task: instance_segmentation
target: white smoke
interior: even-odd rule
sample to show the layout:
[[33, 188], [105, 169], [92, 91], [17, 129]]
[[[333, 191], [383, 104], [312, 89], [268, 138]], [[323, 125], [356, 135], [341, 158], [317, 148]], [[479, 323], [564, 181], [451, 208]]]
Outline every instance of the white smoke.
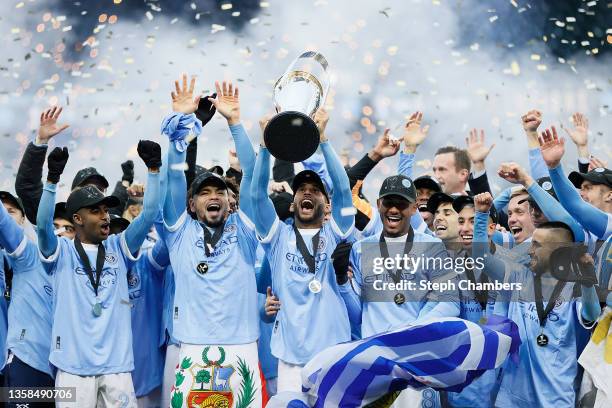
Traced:
[[[54, 48], [61, 37], [70, 35], [70, 20], [59, 21], [60, 28], [52, 30], [52, 22], [47, 22], [45, 32], [35, 32], [45, 8], [55, 16], [52, 1], [47, 7], [28, 1], [20, 8], [5, 4], [0, 29], [5, 46], [4, 54], [13, 58], [1, 73], [0, 117], [4, 125], [1, 154], [0, 189], [12, 188], [17, 165], [26, 142], [31, 139], [41, 110], [54, 102], [65, 106], [62, 121], [72, 126], [54, 142], [71, 147], [71, 157], [63, 182], [69, 185], [75, 172], [86, 165], [94, 165], [113, 182], [121, 178], [120, 163], [131, 157], [137, 164], [137, 178], [144, 181], [144, 167], [134, 151], [139, 138], [162, 141], [158, 133], [162, 118], [171, 110], [170, 95], [174, 82], [183, 72], [198, 75], [197, 90], [212, 92], [215, 80], [235, 80], [241, 91], [242, 118], [256, 147], [260, 138], [258, 119], [273, 108], [271, 87], [293, 59], [305, 50], [317, 50], [327, 57], [331, 70], [332, 90], [328, 99], [331, 116], [328, 133], [338, 153], [345, 149], [352, 159], [360, 159], [388, 125], [397, 138], [408, 115], [417, 109], [425, 112], [425, 122], [431, 124], [430, 136], [418, 152], [419, 165], [414, 175], [427, 171], [427, 161], [438, 147], [448, 144], [462, 145], [470, 127], [485, 128], [488, 143], [497, 144], [486, 165], [494, 173], [501, 161], [514, 160], [527, 166], [527, 147], [519, 117], [532, 107], [544, 111], [544, 126], [567, 124], [573, 111], [585, 112], [590, 120], [593, 152], [607, 160], [611, 157], [605, 133], [610, 126], [610, 59], [576, 58], [574, 65], [553, 58], [541, 43], [527, 48], [500, 47], [483, 39], [463, 47], [461, 23], [452, 3], [425, 0], [372, 2], [340, 0], [310, 2], [262, 1], [263, 11], [238, 34], [218, 25], [191, 25], [179, 19], [165, 17], [163, 11], [148, 14], [138, 23], [120, 18], [115, 24], [105, 23], [94, 36], [94, 44], [85, 46], [85, 56], [95, 49], [95, 58], [87, 57], [80, 68], [71, 73], [56, 68], [52, 54], [47, 58], [33, 50], [38, 42], [48, 42]], [[233, 145], [225, 122], [219, 115], [205, 127], [199, 143], [198, 163], [208, 166], [217, 163], [227, 167], [227, 151]], [[382, 177], [395, 172], [396, 158], [383, 162], [366, 184], [366, 193], [373, 198]], [[493, 30], [503, 30], [508, 21], [499, 15], [497, 19], [481, 21]], [[575, 167], [576, 152], [570, 146], [566, 163]], [[241, 11], [235, 3], [226, 13]], [[370, 121], [370, 132], [360, 123]], [[369, 107], [372, 113], [365, 116], [363, 107]], [[464, 8], [478, 2], [467, 1]]]

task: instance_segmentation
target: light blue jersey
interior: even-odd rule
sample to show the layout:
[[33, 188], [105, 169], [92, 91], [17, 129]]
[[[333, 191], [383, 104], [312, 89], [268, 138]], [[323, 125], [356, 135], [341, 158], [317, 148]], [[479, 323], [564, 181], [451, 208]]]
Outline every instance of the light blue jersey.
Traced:
[[[73, 241], [63, 238], [58, 238], [57, 250], [47, 258], [42, 257], [44, 267], [52, 277], [54, 291], [53, 296], [53, 326], [51, 340], [51, 350], [49, 361], [61, 370], [72, 374], [88, 376], [128, 372], [134, 369], [132, 347], [131, 316], [127, 274], [136, 261], [130, 252], [124, 234], [112, 235], [103, 242], [106, 252], [105, 261], [100, 281], [97, 298], [77, 252]], [[97, 250], [97, 245], [82, 244], [91, 264], [95, 269]], [[98, 301], [102, 304], [102, 314], [98, 317], [94, 316], [93, 307]]]
[[[513, 300], [509, 305], [508, 317], [518, 325], [522, 343], [519, 350], [519, 361], [517, 366], [510, 358], [504, 365], [501, 385], [495, 407], [574, 407], [576, 395], [574, 385], [578, 367], [577, 361], [576, 340], [586, 328], [581, 315], [581, 301], [572, 298], [573, 284], [567, 284], [547, 318], [543, 333], [549, 338], [548, 346], [539, 346], [535, 341], [541, 330], [535, 302], [520, 298], [533, 297], [533, 272], [526, 267], [509, 272], [508, 282], [523, 282], [523, 291], [515, 291]], [[544, 294], [545, 299], [551, 295]], [[544, 308], [548, 303], [544, 301]]]
[[240, 212], [229, 215], [226, 221], [222, 235], [210, 257], [205, 254], [203, 226], [184, 212], [175, 224], [167, 227], [166, 241], [175, 277], [175, 293], [172, 313], [173, 325], [172, 334], [180, 342], [194, 344], [244, 344], [256, 341], [259, 336], [256, 282], [254, 268], [256, 254], [257, 242], [254, 226], [244, 213]]
[[[308, 267], [296, 245], [296, 236], [292, 226], [282, 223], [277, 217], [270, 231], [261, 241], [271, 268], [273, 291], [279, 299], [282, 306], [275, 320], [271, 343], [272, 354], [283, 361], [293, 364], [305, 364], [318, 352], [328, 347], [351, 339], [350, 326], [347, 311], [339, 291], [331, 259], [331, 255], [340, 241], [345, 240], [352, 234], [353, 227], [343, 234], [332, 219], [321, 227], [316, 258], [315, 274], [310, 273]], [[309, 290], [309, 284], [314, 278], [321, 283], [321, 291], [315, 294]], [[313, 253], [312, 240], [305, 236], [304, 240], [310, 254]]]
[[[159, 334], [161, 330], [162, 316], [162, 300], [163, 280], [165, 268], [159, 258], [155, 258], [153, 246], [145, 249], [143, 245], [142, 255], [127, 275], [129, 297], [132, 305], [131, 310], [132, 336], [134, 363], [135, 367], [132, 376], [135, 391], [137, 398], [146, 395], [162, 384], [164, 363], [165, 359], [164, 348], [159, 346]], [[163, 242], [159, 241], [155, 247], [164, 247]], [[167, 250], [163, 258], [167, 260]]]
[[23, 235], [21, 243], [14, 253], [8, 255], [13, 272], [10, 304], [8, 310], [8, 325], [7, 348], [21, 360], [32, 368], [52, 375], [52, 371], [49, 365], [49, 358], [51, 331], [53, 290], [51, 279], [45, 272], [41, 264], [37, 246]]
[[7, 302], [4, 294], [6, 289], [5, 274], [5, 265], [9, 267], [8, 261], [5, 257], [4, 251], [0, 249], [0, 290], [2, 291], [2, 295], [0, 299], [0, 371], [3, 370], [7, 359], [7, 352], [6, 343], [8, 327]]
[[[426, 297], [428, 293], [424, 291], [422, 300], [418, 301], [413, 297], [409, 297], [410, 300], [398, 306], [392, 301], [378, 301], [372, 302], [364, 300], [364, 271], [362, 267], [362, 252], [364, 245], [373, 246], [378, 244], [380, 237], [380, 233], [359, 241], [353, 245], [350, 256], [350, 262], [354, 276], [353, 283], [356, 287], [356, 294], [360, 296], [361, 308], [361, 329], [363, 338], [388, 331], [393, 328], [413, 322], [418, 318], [421, 311], [427, 302]], [[413, 248], [411, 252], [414, 256], [422, 254], [413, 251], [428, 251], [422, 256], [433, 258], [443, 258], [448, 255], [441, 240], [424, 233], [414, 232], [413, 243], [421, 243]], [[438, 270], [419, 268], [415, 273], [403, 272], [402, 279], [417, 283], [423, 279], [431, 282], [439, 280], [442, 276], [455, 277], [448, 275], [449, 271], [444, 269]], [[365, 282], [369, 287], [373, 282]], [[457, 313], [451, 314], [455, 317], [458, 313], [457, 309]], [[405, 244], [405, 238], [401, 245]], [[374, 276], [370, 275], [367, 280]]]

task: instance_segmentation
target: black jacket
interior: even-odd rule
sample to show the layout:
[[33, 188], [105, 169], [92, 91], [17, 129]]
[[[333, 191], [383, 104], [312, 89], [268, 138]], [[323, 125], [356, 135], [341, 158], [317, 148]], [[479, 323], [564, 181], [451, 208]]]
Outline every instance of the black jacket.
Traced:
[[47, 150], [47, 145], [37, 146], [30, 142], [27, 146], [19, 166], [15, 182], [15, 189], [17, 196], [22, 200], [27, 219], [34, 225], [36, 225], [36, 221], [38, 206], [42, 195], [43, 185], [42, 180], [43, 174], [43, 166], [45, 161]]

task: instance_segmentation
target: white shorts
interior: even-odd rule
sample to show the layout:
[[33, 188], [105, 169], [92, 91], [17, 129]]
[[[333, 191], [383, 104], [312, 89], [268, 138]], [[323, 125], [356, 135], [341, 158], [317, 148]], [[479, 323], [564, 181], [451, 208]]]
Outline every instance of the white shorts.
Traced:
[[288, 391], [293, 392], [302, 392], [302, 384], [301, 371], [304, 366], [285, 362], [279, 359], [278, 362], [277, 391], [279, 393]]
[[166, 350], [164, 372], [161, 395], [161, 406], [164, 408], [170, 407], [170, 399], [172, 387], [174, 386], [175, 380], [175, 372], [178, 366], [179, 346], [172, 344], [168, 344]]
[[72, 387], [76, 388], [76, 402], [56, 402], [56, 408], [87, 408], [106, 407], [129, 408], [137, 408], [136, 398], [132, 381], [131, 373], [123, 373], [92, 376], [80, 376], [68, 373], [58, 370], [55, 381], [55, 387]]
[[179, 354], [178, 366], [175, 373], [175, 380], [171, 393], [170, 404], [173, 408], [180, 407], [190, 408], [194, 406], [215, 406], [262, 408], [262, 386], [259, 365], [257, 343], [253, 342], [248, 344], [236, 345], [201, 345], [181, 344]]

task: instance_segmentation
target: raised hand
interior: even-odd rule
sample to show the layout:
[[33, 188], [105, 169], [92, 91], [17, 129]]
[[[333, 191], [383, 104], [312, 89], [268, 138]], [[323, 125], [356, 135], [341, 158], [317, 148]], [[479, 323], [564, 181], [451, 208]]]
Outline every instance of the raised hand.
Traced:
[[607, 162], [599, 159], [592, 155], [589, 162], [588, 171], [591, 171], [597, 168], [607, 168]]
[[241, 171], [240, 163], [237, 156], [237, 152], [233, 149], [230, 149], [228, 153], [229, 166], [234, 169], [238, 171]]
[[192, 76], [189, 86], [187, 84], [187, 75], [183, 73], [182, 80], [182, 88], [179, 84], [179, 81], [175, 81], [175, 92], [171, 92], [172, 102], [172, 107], [173, 111], [185, 114], [189, 114], [193, 113], [197, 110], [200, 99], [201, 96], [193, 97], [196, 79]]
[[134, 179], [134, 162], [131, 160], [127, 160], [127, 161], [121, 164], [122, 172], [123, 173], [122, 177], [122, 181], [126, 181], [128, 185], [132, 184]]
[[266, 315], [271, 316], [273, 316], [280, 310], [281, 304], [277, 297], [273, 294], [271, 287], [268, 287], [266, 296], [265, 309]]
[[485, 137], [484, 130], [480, 129], [480, 135], [479, 137], [477, 129], [472, 129], [469, 134], [469, 137], [466, 137], [467, 152], [469, 157], [471, 161], [474, 165], [476, 171], [484, 170], [484, 162], [487, 157], [491, 151], [495, 147], [495, 143], [488, 147], [487, 147], [485, 143]]
[[523, 186], [528, 187], [533, 183], [533, 179], [529, 175], [521, 166], [516, 163], [512, 162], [502, 163], [498, 171], [498, 175], [504, 179], [512, 183], [518, 184], [522, 184]]
[[202, 126], [205, 126], [212, 118], [216, 112], [216, 109], [212, 103], [211, 104], [210, 98], [216, 98], [217, 94], [215, 92], [211, 95], [201, 99], [195, 112], [196, 117], [202, 122]]
[[562, 126], [562, 127], [577, 147], [579, 153], [579, 157], [588, 157], [588, 129], [589, 123], [587, 117], [580, 113], [574, 113], [572, 116], [572, 121], [574, 125], [574, 129], [569, 129]]
[[390, 138], [390, 130], [391, 129], [387, 128], [378, 140], [372, 151], [370, 153], [370, 158], [375, 161], [379, 161], [387, 157], [393, 156], [398, 153], [400, 147], [401, 141]]
[[404, 128], [404, 132], [402, 136], [402, 139], [404, 143], [404, 153], [414, 153], [418, 147], [426, 139], [429, 128], [429, 124], [421, 128], [421, 123], [423, 116], [422, 112], [417, 111], [411, 115]]
[[162, 164], [161, 153], [161, 148], [159, 144], [155, 142], [146, 140], [140, 140], [137, 147], [137, 152], [149, 170], [154, 171], [158, 171]]
[[61, 147], [55, 147], [48, 156], [47, 160], [48, 164], [48, 173], [47, 180], [51, 183], [56, 184], [58, 183], [67, 163], [69, 156], [67, 147], [59, 148]]
[[230, 126], [240, 123], [240, 114], [239, 91], [238, 87], [233, 86], [232, 82], [223, 81], [221, 86], [218, 81], [215, 84], [217, 95], [217, 99], [209, 98], [207, 99], [213, 104], [216, 109], [227, 121]]
[[55, 106], [42, 112], [40, 118], [40, 123], [37, 136], [36, 143], [39, 144], [47, 144], [50, 139], [64, 130], [70, 126], [67, 124], [58, 124], [57, 121], [63, 109], [63, 108]]
[[144, 196], [144, 187], [146, 187], [142, 184], [132, 184], [131, 186], [127, 188], [127, 192], [130, 197], [139, 198], [145, 197]]
[[325, 131], [326, 127], [329, 120], [329, 114], [324, 108], [320, 108], [315, 112], [314, 120], [316, 124], [320, 134], [320, 143], [327, 141], [327, 136], [326, 138]]
[[554, 168], [558, 166], [565, 152], [565, 139], [563, 138], [559, 139], [556, 129], [553, 125], [551, 129], [547, 129], [542, 132], [542, 136], [538, 138], [543, 158], [549, 168]]
[[531, 110], [521, 117], [522, 121], [523, 128], [527, 136], [528, 140], [528, 145], [530, 149], [537, 148], [538, 146], [538, 135], [537, 131], [542, 121], [542, 113], [537, 110]]
[[474, 202], [476, 211], [483, 213], [488, 213], [493, 203], [493, 198], [489, 192], [484, 192], [486, 193], [481, 193], [474, 196]]

